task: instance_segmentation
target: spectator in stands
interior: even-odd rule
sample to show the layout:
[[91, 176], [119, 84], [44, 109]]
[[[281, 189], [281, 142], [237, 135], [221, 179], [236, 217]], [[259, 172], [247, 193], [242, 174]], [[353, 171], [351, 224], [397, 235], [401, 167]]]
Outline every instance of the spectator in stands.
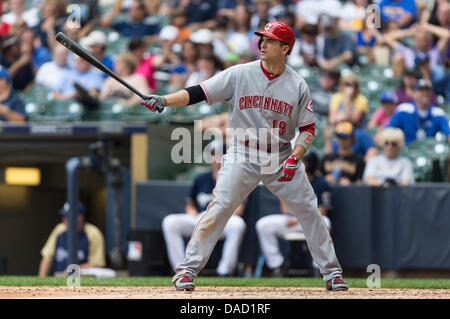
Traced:
[[94, 97], [97, 97], [102, 88], [104, 80], [103, 76], [93, 70], [91, 64], [79, 57], [77, 57], [75, 62], [76, 64], [75, 69], [71, 69], [66, 72], [61, 80], [53, 89], [54, 98], [63, 100], [66, 99], [75, 98], [84, 92], [80, 90], [88, 91], [86, 92]]
[[195, 30], [202, 28], [211, 29], [215, 27], [215, 19], [218, 8], [216, 0], [185, 0], [180, 2], [180, 7], [184, 8], [187, 18], [187, 23], [190, 29]]
[[[447, 54], [448, 41], [450, 37], [450, 31], [446, 29], [426, 23], [422, 23], [414, 25], [408, 29], [389, 32], [383, 36], [383, 41], [391, 47], [393, 51], [392, 62], [392, 66], [395, 76], [400, 76], [405, 68], [411, 68], [415, 67], [415, 60], [418, 55], [425, 53], [429, 57], [430, 63], [432, 68], [439, 67], [441, 60], [441, 55]], [[411, 48], [399, 42], [402, 38], [414, 36], [414, 48]], [[432, 45], [432, 36], [436, 35], [439, 39], [435, 46]]]
[[27, 43], [23, 45], [21, 44], [18, 36], [14, 35], [11, 35], [2, 40], [2, 53], [0, 57], [0, 65], [6, 67], [12, 79], [12, 85], [14, 90], [24, 90], [32, 86], [35, 75], [32, 63], [33, 55], [33, 46]]
[[368, 129], [371, 129], [379, 127], [384, 127], [390, 120], [393, 114], [398, 103], [398, 99], [394, 91], [384, 91], [380, 96], [379, 100], [381, 104], [379, 108], [373, 113], [371, 118], [367, 126]]
[[243, 4], [238, 4], [234, 10], [231, 19], [233, 27], [231, 31], [229, 32], [227, 37], [226, 42], [231, 51], [239, 55], [246, 50], [250, 49], [250, 43], [254, 35], [251, 31], [250, 22], [251, 17], [251, 13], [247, 5]]
[[208, 29], [199, 29], [192, 33], [190, 37], [190, 41], [192, 41], [197, 47], [199, 54], [204, 54], [204, 53], [208, 54], [211, 53], [218, 55], [216, 56], [221, 56], [221, 52], [217, 52], [218, 46], [216, 50], [216, 48], [214, 44], [215, 38], [214, 40], [214, 35], [212, 31]]
[[36, 84], [43, 86], [49, 89], [53, 89], [64, 76], [64, 74], [70, 69], [67, 62], [68, 52], [69, 52], [63, 45], [59, 45], [54, 48], [52, 61], [50, 61], [42, 65], [42, 67], [38, 70], [35, 81]]
[[[141, 74], [135, 72], [137, 65], [136, 57], [130, 53], [125, 53], [118, 56], [114, 65], [114, 72], [117, 74], [135, 88], [144, 94], [149, 94], [149, 89], [145, 77]], [[111, 98], [117, 99], [122, 104], [126, 106], [132, 106], [138, 104], [141, 98], [112, 78], [107, 78], [99, 95], [100, 100]]]
[[[69, 5], [67, 9], [73, 23], [78, 24], [77, 28], [80, 29], [80, 36], [83, 37], [87, 35], [92, 29], [100, 23], [100, 19], [99, 0], [68, 0]], [[119, 0], [120, 2], [123, 0]]]
[[23, 102], [13, 91], [11, 85], [11, 78], [6, 68], [0, 65], [0, 122], [7, 121], [5, 122], [22, 123], [26, 121], [25, 106]]
[[[353, 127], [353, 139], [351, 148], [353, 152], [363, 158], [365, 163], [373, 156], [377, 154], [378, 150], [375, 141], [369, 133], [365, 131], [365, 129]], [[325, 153], [338, 153], [339, 147], [338, 139], [333, 139], [333, 132], [335, 132], [336, 128], [331, 128], [328, 126], [323, 127], [323, 132], [325, 137], [324, 150]]]
[[[66, 271], [69, 265], [68, 254], [68, 220], [70, 208], [69, 203], [66, 202], [63, 207], [59, 212], [62, 217], [62, 223], [60, 223], [54, 228], [41, 251], [42, 257], [39, 268], [39, 276], [43, 277]], [[86, 222], [86, 207], [79, 201], [77, 208], [78, 249], [77, 253], [79, 268], [102, 267], [106, 267], [105, 248], [105, 243], [104, 238], [100, 230], [94, 225]]]
[[329, 107], [329, 123], [333, 125], [344, 120], [350, 120], [355, 127], [364, 127], [365, 125], [366, 116], [369, 110], [368, 107], [368, 99], [360, 93], [359, 89], [360, 85], [359, 80], [356, 74], [352, 73], [341, 77], [339, 91], [332, 96]]
[[173, 67], [171, 70], [170, 85], [171, 89], [180, 89], [186, 87], [185, 83], [188, 78], [197, 68], [196, 63], [198, 56], [198, 49], [196, 45], [190, 40], [183, 41], [181, 52], [181, 62]]
[[336, 93], [338, 86], [340, 77], [340, 73], [336, 71], [329, 71], [327, 72], [322, 72], [319, 79], [319, 85], [310, 85], [310, 91], [315, 113], [328, 117], [329, 113], [329, 109], [330, 103], [332, 96]]
[[164, 60], [156, 55], [157, 54], [148, 53], [146, 44], [144, 40], [139, 38], [135, 38], [130, 41], [128, 46], [129, 52], [133, 54], [137, 61], [137, 67], [135, 72], [144, 76], [147, 81], [150, 91], [156, 91], [157, 85], [154, 75], [155, 70], [161, 66]]
[[394, 22], [398, 28], [406, 28], [416, 21], [417, 13], [416, 8], [415, 1], [407, 0], [382, 0], [379, 5], [380, 7], [381, 19], [387, 22]]
[[[405, 70], [402, 75], [401, 81], [398, 87], [395, 91], [398, 100], [398, 104], [414, 102], [414, 86], [417, 80], [421, 78], [420, 72], [414, 68], [406, 69]], [[431, 91], [431, 102], [436, 105], [437, 103], [437, 98], [435, 94]]]
[[176, 27], [171, 25], [167, 25], [160, 31], [159, 37], [161, 48], [161, 53], [158, 59], [154, 61], [159, 61], [159, 65], [156, 67], [158, 68], [165, 64], [169, 66], [175, 65], [175, 64], [179, 63], [179, 57], [174, 51], [174, 47], [178, 37], [179, 31]]
[[[294, 216], [290, 215], [288, 210], [284, 204], [280, 203], [280, 208], [281, 214], [268, 215], [259, 219], [255, 225], [261, 250], [265, 258], [266, 264], [271, 271], [273, 277], [283, 277], [285, 270], [285, 259], [279, 248], [278, 238], [284, 234], [290, 232], [303, 232], [302, 228], [298, 221]], [[310, 150], [301, 160], [305, 166], [306, 174], [317, 198], [318, 205], [318, 209], [328, 229], [331, 230], [331, 222], [327, 215], [331, 207], [330, 198], [330, 187], [323, 177], [318, 174], [319, 163], [319, 159], [315, 153]]]
[[337, 24], [337, 19], [329, 15], [322, 15], [319, 24], [319, 29], [320, 33], [317, 39], [317, 46], [318, 50], [317, 59], [320, 68], [324, 70], [335, 70], [342, 64], [354, 65], [356, 61], [356, 50], [352, 38], [348, 35], [340, 31]]
[[387, 126], [388, 127], [394, 127], [402, 129], [405, 135], [405, 143], [408, 145], [412, 143], [417, 139], [423, 139], [435, 136], [437, 132], [441, 132], [446, 136], [450, 143], [450, 136], [449, 121], [444, 111], [440, 107], [436, 106], [431, 103], [431, 93], [432, 87], [430, 83], [423, 79], [419, 79], [414, 86], [414, 102], [410, 103], [404, 103], [399, 105]]
[[[221, 164], [222, 160], [222, 154], [225, 153], [225, 145], [221, 144], [212, 148], [212, 152], [213, 159], [211, 165], [211, 171], [197, 176], [193, 184], [185, 209], [185, 214], [172, 214], [168, 215], [163, 219], [162, 224], [163, 234], [165, 239], [169, 260], [173, 268], [184, 259], [185, 244], [183, 238], [189, 237], [192, 233], [198, 220], [202, 217], [206, 210], [208, 205], [212, 199], [212, 194]], [[223, 234], [225, 240], [222, 252], [222, 256], [217, 267], [217, 274], [220, 276], [232, 276], [237, 264], [240, 246], [245, 231], [246, 225], [242, 217], [245, 207], [243, 203], [236, 210], [226, 225]]]
[[259, 26], [261, 25], [265, 25], [267, 22], [276, 20], [275, 19], [275, 17], [271, 17], [269, 14], [269, 10], [271, 6], [271, 1], [269, 0], [254, 0], [253, 2], [255, 5], [255, 10], [251, 17], [250, 24], [250, 25], [252, 32], [259, 30]]
[[20, 36], [20, 42], [22, 47], [31, 47], [33, 56], [32, 59], [32, 64], [35, 74], [39, 68], [45, 63], [51, 61], [51, 51], [46, 47], [41, 45], [33, 29], [28, 28], [24, 30]]
[[208, 53], [204, 53], [199, 56], [197, 62], [197, 66], [196, 70], [191, 74], [185, 83], [186, 87], [196, 85], [205, 80], [208, 79], [224, 68], [221, 62], [217, 57], [212, 54]]
[[415, 183], [412, 162], [406, 157], [399, 156], [399, 154], [404, 145], [404, 135], [402, 130], [397, 128], [388, 128], [382, 131], [381, 137], [384, 153], [372, 157], [367, 163], [364, 171], [363, 178], [364, 183], [373, 186], [406, 185], [411, 185]]
[[[365, 19], [362, 25], [362, 29], [356, 32], [355, 37], [355, 45], [358, 53], [367, 56], [367, 64], [377, 63], [377, 50], [380, 44], [382, 44], [382, 36], [380, 32], [376, 28], [368, 26], [368, 24]], [[367, 18], [371, 17], [368, 13]]]
[[121, 12], [121, 0], [117, 0], [115, 6], [102, 18], [101, 23], [104, 28], [112, 28], [117, 31], [123, 36], [131, 38], [145, 38], [149, 41], [157, 37], [159, 31], [159, 25], [146, 21], [147, 14], [146, 7], [142, 0], [133, 0], [128, 10], [128, 19], [124, 21], [113, 21], [116, 16]]
[[42, 46], [52, 49], [56, 46], [54, 36], [62, 30], [67, 18], [66, 14], [67, 2], [64, 0], [45, 0], [42, 5], [41, 13], [42, 17], [38, 24], [33, 29], [37, 35], [40, 39]]
[[172, 11], [170, 15], [170, 19], [171, 23], [170, 24], [178, 29], [178, 34], [176, 39], [176, 43], [183, 43], [184, 41], [189, 39], [191, 33], [190, 29], [186, 27], [187, 21], [187, 17], [185, 12], [183, 8], [177, 8]]
[[17, 25], [23, 22], [25, 22], [27, 26], [31, 28], [35, 26], [39, 23], [39, 12], [38, 8], [34, 7], [26, 10], [26, 0], [9, 0], [9, 5], [10, 11], [2, 15], [1, 20], [7, 23], [12, 26]]
[[291, 53], [287, 60], [291, 62], [299, 56], [301, 57], [302, 64], [308, 66], [313, 67], [317, 66], [317, 40], [318, 30], [316, 25], [308, 24], [304, 24], [300, 31], [300, 37], [295, 43]]
[[444, 68], [441, 65], [432, 67], [430, 64], [430, 59], [426, 53], [419, 53], [415, 59], [416, 67], [420, 72], [423, 78], [428, 81], [432, 84], [432, 88], [434, 93], [445, 96], [450, 99], [450, 75], [448, 71], [446, 72]]
[[[107, 44], [107, 38], [105, 34], [101, 31], [95, 30], [97, 31], [92, 31], [89, 35], [85, 37], [80, 40], [80, 44], [87, 49], [101, 62], [108, 68], [112, 71], [114, 64], [113, 58], [106, 54]], [[105, 79], [108, 78], [107, 74], [95, 68], [94, 71], [100, 73]]]
[[366, 24], [365, 22], [366, 12], [369, 1], [367, 0], [350, 0], [344, 4], [340, 13], [339, 28], [342, 30], [356, 31], [361, 32]]
[[295, 10], [296, 20], [296, 25], [297, 29], [301, 29], [302, 26], [307, 23], [316, 25], [319, 23], [319, 19], [322, 14], [326, 14], [337, 18], [342, 10], [342, 3], [338, 0], [303, 0], [297, 2]]
[[335, 130], [335, 135], [337, 136], [338, 144], [338, 148], [337, 153], [331, 153], [325, 152], [322, 162], [321, 171], [324, 176], [326, 181], [331, 184], [338, 184], [344, 186], [350, 185], [352, 183], [360, 183], [362, 179], [364, 168], [364, 162], [363, 158], [352, 150], [352, 147], [355, 141], [355, 132], [352, 123], [348, 121], [344, 121], [337, 124]]

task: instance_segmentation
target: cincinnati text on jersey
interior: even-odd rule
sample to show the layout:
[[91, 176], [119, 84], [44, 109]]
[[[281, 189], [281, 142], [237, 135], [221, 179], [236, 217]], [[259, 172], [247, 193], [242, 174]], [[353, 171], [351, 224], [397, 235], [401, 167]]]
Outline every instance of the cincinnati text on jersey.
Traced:
[[286, 102], [272, 97], [255, 95], [249, 96], [242, 96], [239, 100], [239, 109], [242, 110], [249, 108], [261, 108], [272, 111], [277, 113], [282, 114], [290, 118], [292, 117], [293, 106]]

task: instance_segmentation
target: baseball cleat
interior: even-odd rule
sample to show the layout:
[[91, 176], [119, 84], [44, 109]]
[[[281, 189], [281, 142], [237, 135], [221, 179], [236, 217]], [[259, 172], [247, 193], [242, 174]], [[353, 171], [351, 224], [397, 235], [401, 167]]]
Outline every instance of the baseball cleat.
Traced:
[[189, 275], [185, 274], [180, 277], [174, 280], [173, 282], [175, 287], [177, 291], [183, 291], [190, 292], [194, 290], [195, 289], [195, 285], [193, 281], [193, 278]]
[[326, 289], [330, 291], [344, 291], [348, 290], [349, 286], [348, 285], [342, 278], [343, 277], [336, 277], [326, 282]]

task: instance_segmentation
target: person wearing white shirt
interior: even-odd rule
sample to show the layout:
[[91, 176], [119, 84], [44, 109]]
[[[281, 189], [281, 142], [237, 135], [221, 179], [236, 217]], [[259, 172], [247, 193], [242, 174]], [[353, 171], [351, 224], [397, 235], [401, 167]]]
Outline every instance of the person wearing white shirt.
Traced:
[[379, 155], [374, 156], [369, 159], [365, 168], [363, 176], [363, 183], [372, 186], [407, 185], [411, 185], [415, 183], [413, 168], [411, 161], [405, 157], [399, 156], [399, 154], [404, 145], [404, 134], [402, 130], [397, 128], [387, 128], [381, 132], [381, 137], [384, 153]]
[[338, 17], [340, 14], [342, 9], [342, 5], [340, 1], [336, 0], [304, 0], [297, 3], [295, 10], [296, 22], [296, 26], [299, 30], [305, 23], [317, 25], [318, 24], [320, 15], [327, 14], [334, 17]]
[[41, 85], [49, 89], [53, 89], [63, 77], [69, 68], [67, 61], [68, 52], [66, 48], [61, 45], [57, 45], [54, 50], [53, 55], [53, 60], [42, 65], [37, 74], [35, 80], [36, 84]]
[[6, 13], [1, 17], [1, 21], [11, 25], [14, 25], [20, 19], [26, 22], [27, 26], [31, 28], [36, 26], [39, 22], [39, 9], [35, 7], [25, 11], [25, 0], [10, 0], [10, 12]]

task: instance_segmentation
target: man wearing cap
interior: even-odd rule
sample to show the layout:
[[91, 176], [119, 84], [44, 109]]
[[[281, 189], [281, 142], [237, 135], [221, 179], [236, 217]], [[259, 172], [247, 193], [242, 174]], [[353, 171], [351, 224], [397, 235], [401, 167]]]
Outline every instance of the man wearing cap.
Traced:
[[[264, 29], [254, 33], [259, 37], [258, 46], [261, 52], [261, 59], [248, 63], [233, 66], [196, 85], [164, 96], [152, 95], [140, 103], [153, 112], [162, 112], [166, 106], [186, 106], [206, 100], [211, 105], [224, 101], [229, 103], [229, 133], [233, 140], [227, 151], [217, 180], [213, 198], [196, 227], [187, 246], [184, 260], [175, 267], [176, 275], [171, 279], [177, 290], [191, 291], [195, 289], [194, 279], [206, 264], [212, 251], [224, 228], [234, 212], [257, 186], [261, 182], [285, 204], [291, 214], [297, 217], [303, 228], [313, 259], [317, 263], [327, 290], [334, 291], [348, 290], [348, 286], [342, 278], [342, 268], [337, 259], [331, 237], [317, 207], [317, 199], [309, 182], [303, 165], [300, 160], [310, 147], [314, 138], [315, 127], [311, 97], [307, 83], [299, 74], [286, 64], [287, 55], [291, 53], [295, 40], [295, 33], [290, 27], [279, 21], [271, 21], [265, 25]], [[292, 149], [290, 142], [295, 136], [296, 130], [300, 131]]]
[[352, 146], [354, 143], [355, 137], [354, 128], [351, 122], [347, 121], [344, 121], [337, 124], [335, 128], [335, 134], [337, 138], [338, 149], [336, 153], [330, 153], [325, 155], [322, 161], [321, 170], [327, 182], [331, 184], [338, 184], [344, 186], [350, 185], [352, 183], [360, 183], [362, 179], [364, 168], [364, 162], [363, 158], [352, 150]]
[[431, 97], [432, 87], [430, 83], [424, 79], [419, 79], [414, 86], [414, 102], [410, 103], [405, 103], [398, 105], [396, 110], [387, 126], [388, 127], [396, 127], [402, 129], [405, 135], [405, 141], [407, 145], [411, 144], [418, 139], [423, 139], [435, 136], [437, 132], [442, 132], [448, 139], [450, 142], [450, 132], [448, 119], [445, 113], [440, 107], [436, 106], [431, 103]]
[[[87, 37], [81, 39], [80, 42], [81, 45], [86, 48], [101, 62], [107, 67], [112, 71], [114, 66], [114, 61], [111, 57], [106, 54], [106, 50], [107, 40], [106, 35], [101, 31], [95, 31], [91, 32]], [[109, 77], [107, 74], [95, 68], [94, 71], [96, 72], [100, 72], [105, 79]]]
[[0, 122], [3, 121], [19, 123], [24, 123], [26, 119], [25, 112], [25, 107], [23, 102], [13, 91], [11, 85], [11, 79], [9, 75], [8, 70], [4, 67], [0, 65]]
[[[62, 221], [54, 228], [41, 251], [42, 257], [39, 268], [39, 276], [44, 277], [65, 271], [68, 266], [68, 217], [70, 209], [70, 205], [67, 201], [59, 212], [62, 217]], [[98, 267], [106, 267], [105, 254], [105, 245], [103, 236], [101, 232], [95, 225], [85, 222], [86, 212], [85, 206], [80, 202], [78, 202], [77, 210], [78, 248], [77, 257], [78, 255], [78, 263], [81, 268]]]
[[394, 112], [397, 105], [398, 100], [396, 94], [392, 91], [385, 91], [380, 94], [379, 100], [382, 106], [376, 110], [373, 114], [367, 126], [368, 129], [372, 129], [378, 127], [384, 127], [390, 120]]
[[351, 37], [341, 32], [338, 26], [336, 18], [325, 14], [320, 18], [319, 26], [321, 33], [317, 38], [317, 61], [320, 67], [324, 70], [335, 70], [339, 65], [344, 64], [353, 65], [356, 61], [356, 51], [354, 43]]

